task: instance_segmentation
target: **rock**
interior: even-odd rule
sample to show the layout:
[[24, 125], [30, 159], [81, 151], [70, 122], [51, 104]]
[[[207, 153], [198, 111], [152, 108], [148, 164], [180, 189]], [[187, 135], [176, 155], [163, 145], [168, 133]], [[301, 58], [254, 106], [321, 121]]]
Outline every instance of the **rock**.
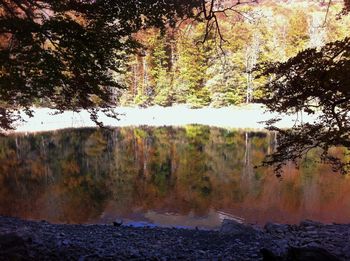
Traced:
[[80, 256], [78, 259], [78, 261], [83, 261], [88, 260], [95, 259], [99, 258], [99, 255], [95, 253], [90, 255]]
[[206, 252], [202, 250], [198, 250], [198, 253], [202, 255], [205, 255], [206, 253]]
[[[229, 220], [225, 220], [222, 225], [221, 232], [189, 229], [151, 228], [135, 228], [123, 226], [117, 228], [110, 225], [63, 225], [47, 224], [39, 222], [25, 221], [0, 216], [0, 256], [0, 260], [98, 260], [128, 260], [132, 259], [149, 260], [161, 260], [161, 258], [172, 260], [263, 260], [279, 261], [317, 260], [350, 260], [350, 245], [348, 240], [350, 236], [350, 227], [346, 225], [326, 225], [318, 227], [306, 225], [307, 227], [273, 224], [269, 224], [263, 229]], [[269, 234], [266, 230], [279, 232]], [[260, 251], [264, 246], [267, 251]], [[316, 234], [308, 233], [316, 230]], [[34, 239], [31, 243], [29, 236]], [[331, 254], [325, 250], [330, 250]]]
[[287, 254], [286, 260], [301, 261], [339, 261], [339, 259], [335, 256], [330, 253], [326, 250], [322, 248], [314, 247], [307, 247], [303, 248], [290, 248]]
[[307, 244], [307, 248], [308, 247], [316, 248], [321, 246], [317, 243], [315, 242], [311, 242]]
[[14, 248], [18, 248], [25, 247], [25, 240], [17, 234], [15, 233], [7, 233], [9, 234], [0, 235], [0, 249], [2, 250], [6, 250]]
[[269, 222], [265, 224], [264, 228], [266, 232], [271, 233], [285, 233], [289, 231], [289, 225], [285, 224], [271, 223]]
[[324, 249], [316, 247], [311, 247], [299, 248], [291, 247], [293, 248], [289, 248], [288, 252], [286, 254], [281, 256], [277, 255], [270, 250], [265, 248], [261, 249], [260, 251], [263, 256], [263, 261], [339, 261], [339, 259]]
[[307, 235], [312, 237], [313, 236], [317, 236], [318, 235], [318, 231], [314, 230], [309, 230], [305, 233], [307, 233]]
[[282, 261], [283, 259], [282, 257], [278, 256], [271, 251], [271, 250], [264, 248], [263, 247], [260, 251], [260, 253], [261, 253], [263, 257], [263, 261]]
[[345, 245], [347, 246], [343, 247], [342, 251], [347, 254], [350, 255], [350, 245]]
[[220, 231], [221, 233], [228, 234], [238, 235], [243, 234], [255, 234], [259, 232], [252, 227], [248, 225], [242, 224], [233, 220], [225, 219], [224, 219], [221, 226]]
[[117, 219], [113, 222], [113, 226], [119, 227], [120, 226], [123, 224], [123, 220], [121, 219]]
[[300, 222], [300, 226], [305, 227], [311, 226], [318, 227], [322, 226], [322, 223], [310, 220], [304, 220]]
[[278, 252], [281, 253], [286, 253], [288, 249], [289, 245], [288, 243], [289, 243], [287, 239], [281, 239], [275, 242], [275, 243], [278, 247]]
[[0, 254], [1, 260], [24, 260], [24, 258], [28, 256], [28, 250], [26, 245], [26, 241], [20, 236], [16, 233], [10, 233], [6, 234], [0, 235]]

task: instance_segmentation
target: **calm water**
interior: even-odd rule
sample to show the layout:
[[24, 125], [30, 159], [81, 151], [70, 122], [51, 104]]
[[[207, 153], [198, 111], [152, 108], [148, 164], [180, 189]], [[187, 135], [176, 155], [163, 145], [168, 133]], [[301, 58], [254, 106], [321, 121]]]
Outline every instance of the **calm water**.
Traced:
[[31, 219], [42, 219], [58, 223], [108, 223], [119, 217], [129, 224], [152, 224], [166, 226], [204, 227], [211, 228], [218, 227], [224, 218], [230, 218], [245, 222], [263, 224], [268, 221], [294, 223], [306, 218], [326, 222], [350, 223], [350, 177], [332, 173], [327, 165], [316, 164], [312, 159], [313, 155], [304, 161], [298, 171], [291, 164], [286, 167], [283, 179], [278, 179], [269, 168], [254, 169], [254, 165], [259, 164], [266, 154], [275, 148], [275, 134], [221, 129], [202, 126], [188, 126], [184, 128], [123, 128], [112, 130], [78, 129], [31, 135], [19, 135], [7, 137], [0, 137], [0, 214]]

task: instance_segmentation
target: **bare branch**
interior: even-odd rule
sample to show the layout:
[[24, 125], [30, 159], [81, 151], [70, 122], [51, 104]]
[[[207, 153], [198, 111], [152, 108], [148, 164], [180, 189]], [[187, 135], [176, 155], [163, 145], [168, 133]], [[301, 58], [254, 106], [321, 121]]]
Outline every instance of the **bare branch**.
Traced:
[[326, 13], [323, 25], [323, 28], [325, 26], [329, 12], [330, 7], [332, 2], [332, 0], [329, 0]]

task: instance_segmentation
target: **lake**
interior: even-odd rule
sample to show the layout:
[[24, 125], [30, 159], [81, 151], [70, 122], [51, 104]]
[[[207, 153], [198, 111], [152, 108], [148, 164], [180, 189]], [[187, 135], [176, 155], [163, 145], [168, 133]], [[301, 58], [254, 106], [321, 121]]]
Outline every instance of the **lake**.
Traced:
[[140, 226], [147, 225], [212, 228], [219, 227], [223, 219], [228, 218], [242, 222], [262, 225], [269, 221], [283, 223], [297, 223], [305, 218], [325, 222], [350, 223], [350, 178], [331, 171], [330, 166], [317, 163], [318, 150], [313, 151], [303, 161], [297, 170], [292, 163], [286, 165], [282, 178], [277, 178], [272, 169], [264, 167], [255, 168], [264, 158], [266, 154], [274, 151], [278, 139], [275, 133], [228, 129], [195, 125], [183, 127], [126, 127], [111, 129], [71, 129], [33, 134], [15, 134], [0, 138], [0, 215], [21, 217], [26, 219], [45, 220], [55, 223], [108, 223], [121, 218], [127, 224]]

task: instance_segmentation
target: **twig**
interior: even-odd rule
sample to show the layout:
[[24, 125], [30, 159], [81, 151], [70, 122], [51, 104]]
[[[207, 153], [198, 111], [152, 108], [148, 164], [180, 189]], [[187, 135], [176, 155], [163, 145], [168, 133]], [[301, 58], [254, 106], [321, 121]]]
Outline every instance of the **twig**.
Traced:
[[324, 21], [323, 26], [324, 27], [327, 21], [327, 19], [329, 12], [332, 1], [333, 0], [329, 0], [326, 13]]

